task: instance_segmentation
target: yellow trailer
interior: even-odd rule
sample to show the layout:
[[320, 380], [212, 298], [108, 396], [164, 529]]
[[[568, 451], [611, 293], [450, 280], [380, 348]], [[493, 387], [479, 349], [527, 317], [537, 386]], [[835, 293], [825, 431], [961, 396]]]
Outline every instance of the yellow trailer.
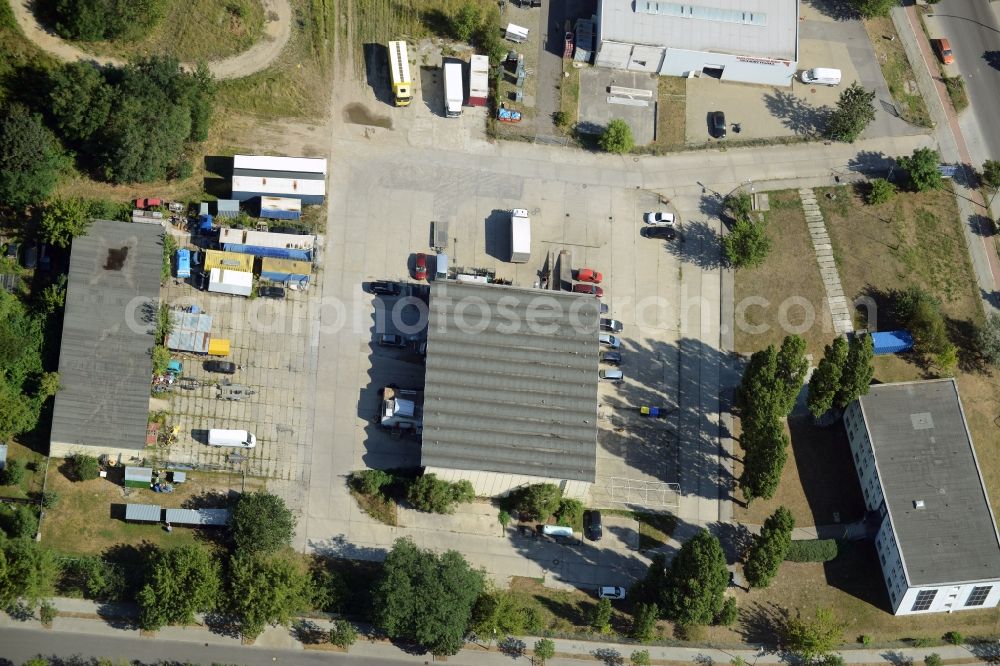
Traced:
[[396, 106], [408, 106], [412, 98], [412, 86], [406, 41], [389, 41], [388, 46], [390, 61], [390, 70], [394, 97]]
[[224, 357], [229, 355], [230, 351], [231, 343], [230, 339], [222, 339], [210, 338], [207, 353], [212, 356], [220, 356]]

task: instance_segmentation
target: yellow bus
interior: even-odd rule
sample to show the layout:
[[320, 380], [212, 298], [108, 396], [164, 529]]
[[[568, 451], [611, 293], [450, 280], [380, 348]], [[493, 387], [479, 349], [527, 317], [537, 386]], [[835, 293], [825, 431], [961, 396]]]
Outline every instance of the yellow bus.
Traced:
[[396, 106], [408, 106], [412, 98], [412, 85], [408, 58], [407, 45], [406, 41], [389, 41], [388, 46], [390, 61], [390, 67], [393, 92]]

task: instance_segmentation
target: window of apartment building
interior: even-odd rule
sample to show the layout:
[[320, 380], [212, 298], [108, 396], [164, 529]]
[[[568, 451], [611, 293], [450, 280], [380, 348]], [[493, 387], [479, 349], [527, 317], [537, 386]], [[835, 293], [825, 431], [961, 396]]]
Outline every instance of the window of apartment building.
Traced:
[[911, 609], [913, 611], [924, 611], [929, 609], [936, 595], [937, 591], [935, 588], [931, 590], [923, 590], [918, 593]]
[[978, 586], [973, 588], [965, 604], [966, 607], [979, 606], [983, 605], [992, 588], [991, 586]]
[[885, 554], [880, 554], [880, 560], [883, 567], [884, 567], [886, 563], [886, 559], [884, 555]]

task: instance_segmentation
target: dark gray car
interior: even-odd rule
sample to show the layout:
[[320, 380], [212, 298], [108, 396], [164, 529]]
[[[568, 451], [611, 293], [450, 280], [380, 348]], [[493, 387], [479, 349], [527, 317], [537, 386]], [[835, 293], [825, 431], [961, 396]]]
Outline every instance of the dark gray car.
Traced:
[[600, 362], [603, 363], [614, 366], [620, 365], [621, 361], [621, 353], [617, 351], [605, 351], [600, 354]]
[[594, 510], [584, 512], [584, 532], [586, 537], [593, 541], [600, 541], [603, 535], [602, 518], [600, 511]]

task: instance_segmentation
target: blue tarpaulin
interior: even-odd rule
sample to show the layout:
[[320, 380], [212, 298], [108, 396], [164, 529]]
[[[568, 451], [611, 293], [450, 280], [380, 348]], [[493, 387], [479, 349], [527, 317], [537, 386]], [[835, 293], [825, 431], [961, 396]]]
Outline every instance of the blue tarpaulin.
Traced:
[[871, 333], [875, 355], [883, 355], [903, 352], [911, 350], [913, 346], [913, 340], [911, 334], [903, 329], [899, 331], [879, 332]]
[[202, 232], [211, 232], [213, 225], [213, 218], [211, 214], [202, 214], [199, 219], [199, 230]]
[[310, 250], [290, 248], [265, 247], [231, 243], [225, 243], [222, 248], [226, 251], [254, 255], [260, 257], [268, 257], [284, 259], [288, 259], [308, 262], [312, 260], [312, 254]]

